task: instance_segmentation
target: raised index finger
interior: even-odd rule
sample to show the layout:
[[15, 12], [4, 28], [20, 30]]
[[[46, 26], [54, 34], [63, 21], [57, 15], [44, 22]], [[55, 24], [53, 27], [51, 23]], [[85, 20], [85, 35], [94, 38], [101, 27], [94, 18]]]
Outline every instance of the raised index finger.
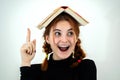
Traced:
[[26, 42], [30, 42], [30, 40], [31, 32], [29, 28], [27, 30]]

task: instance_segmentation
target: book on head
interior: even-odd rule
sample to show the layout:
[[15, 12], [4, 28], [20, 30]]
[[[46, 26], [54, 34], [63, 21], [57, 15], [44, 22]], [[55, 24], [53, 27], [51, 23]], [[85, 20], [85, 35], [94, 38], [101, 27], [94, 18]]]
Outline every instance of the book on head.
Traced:
[[61, 13], [64, 12], [72, 16], [77, 22], [81, 24], [81, 26], [86, 26], [84, 25], [88, 24], [88, 21], [86, 20], [81, 16], [77, 13], [67, 6], [62, 6], [56, 9], [42, 21], [37, 27], [40, 29], [42, 29], [44, 27], [48, 26], [51, 21]]

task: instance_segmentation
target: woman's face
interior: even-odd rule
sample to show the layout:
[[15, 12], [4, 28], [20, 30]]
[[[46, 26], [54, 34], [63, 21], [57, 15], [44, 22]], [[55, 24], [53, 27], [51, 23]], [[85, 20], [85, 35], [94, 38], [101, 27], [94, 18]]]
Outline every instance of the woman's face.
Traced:
[[73, 53], [77, 40], [77, 37], [73, 28], [68, 21], [59, 21], [56, 25], [56, 26], [51, 28], [50, 33], [47, 37], [46, 35], [46, 40], [49, 45], [50, 43], [51, 48], [53, 52], [53, 59], [55, 60], [59, 60], [67, 58]]

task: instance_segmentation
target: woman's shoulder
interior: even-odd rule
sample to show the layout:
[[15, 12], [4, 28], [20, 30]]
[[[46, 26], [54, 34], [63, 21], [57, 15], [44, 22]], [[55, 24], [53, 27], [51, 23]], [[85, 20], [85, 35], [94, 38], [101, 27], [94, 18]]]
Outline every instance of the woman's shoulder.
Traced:
[[79, 71], [83, 73], [87, 73], [85, 72], [90, 73], [92, 73], [90, 72], [95, 73], [96, 73], [97, 70], [94, 60], [90, 59], [85, 59], [81, 60], [81, 61], [78, 66], [77, 69]]
[[85, 63], [95, 63], [94, 60], [90, 59], [86, 59], [88, 58], [84, 59], [80, 62]]
[[80, 61], [82, 62], [78, 65], [85, 67], [89, 67], [87, 66], [92, 67], [96, 67], [95, 61], [91, 59], [84, 59]]

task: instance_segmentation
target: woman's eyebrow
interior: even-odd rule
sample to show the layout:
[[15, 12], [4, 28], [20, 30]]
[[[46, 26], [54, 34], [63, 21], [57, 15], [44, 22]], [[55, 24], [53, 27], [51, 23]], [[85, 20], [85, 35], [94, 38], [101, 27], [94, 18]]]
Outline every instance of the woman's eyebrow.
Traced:
[[59, 29], [55, 29], [52, 31], [62, 31]]
[[74, 30], [72, 29], [74, 28], [70, 28], [70, 29], [67, 30], [69, 31]]
[[[52, 31], [62, 31], [59, 29], [55, 29]], [[72, 28], [71, 28], [66, 31], [70, 31], [74, 29]]]

